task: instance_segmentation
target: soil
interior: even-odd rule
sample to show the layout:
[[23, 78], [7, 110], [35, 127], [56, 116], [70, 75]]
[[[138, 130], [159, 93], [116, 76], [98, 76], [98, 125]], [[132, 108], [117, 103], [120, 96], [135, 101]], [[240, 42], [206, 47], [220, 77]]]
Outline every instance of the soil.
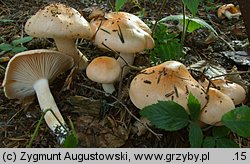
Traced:
[[[81, 71], [76, 74], [70, 84], [65, 87], [65, 81], [70, 71], [64, 73], [51, 83], [50, 88], [60, 110], [67, 123], [71, 120], [77, 133], [79, 142], [77, 147], [139, 147], [146, 148], [153, 147], [157, 148], [166, 147], [189, 147], [188, 136], [188, 130], [185, 128], [175, 132], [167, 132], [153, 127], [149, 128], [154, 132], [147, 130], [144, 134], [139, 136], [134, 127], [137, 118], [140, 118], [139, 111], [132, 103], [129, 98], [128, 91], [129, 85], [134, 76], [138, 73], [138, 70], [131, 69], [122, 82], [114, 84], [117, 90], [113, 95], [106, 95], [103, 91], [101, 85], [91, 81], [87, 77], [85, 71]], [[206, 43], [205, 40], [209, 34], [208, 30], [202, 28], [187, 35], [185, 46], [189, 49], [185, 58], [181, 61], [187, 66], [203, 59], [212, 62], [219, 64], [227, 70], [232, 70], [236, 66], [238, 71], [245, 71], [249, 70], [249, 64], [244, 64], [226, 56], [221, 52], [230, 51], [232, 47], [238, 51], [246, 51], [245, 47], [232, 44], [234, 41], [244, 41], [247, 37], [244, 25], [242, 18], [229, 20], [225, 19], [221, 20], [217, 18], [216, 11], [218, 5], [228, 3], [233, 3], [237, 5], [236, 1], [226, 0], [216, 1], [209, 6], [203, 3], [200, 5], [198, 16], [213, 26], [223, 39], [218, 39], [210, 43]], [[51, 1], [47, 0], [7, 0], [9, 1], [0, 0], [0, 19], [14, 20], [10, 22], [0, 22], [0, 43], [11, 43], [11, 41], [27, 35], [24, 30], [25, 23], [30, 16], [34, 14], [41, 8], [51, 3], [59, 2], [75, 8], [87, 19], [93, 8], [98, 8], [107, 12], [114, 11], [114, 1], [88, 0], [55, 0]], [[30, 97], [24, 100], [11, 100], [5, 97], [3, 87], [0, 87], [0, 147], [26, 147], [31, 139], [41, 115], [41, 111], [38, 103], [36, 97]], [[143, 20], [149, 22], [154, 22], [168, 15], [182, 13], [181, 4], [177, 1], [169, 1], [160, 14], [160, 11], [163, 1], [155, 0], [155, 2], [146, 0], [142, 1], [133, 1], [126, 3], [122, 10], [136, 15], [140, 14], [144, 7], [144, 15]], [[33, 142], [32, 147], [60, 147], [55, 138], [44, 122], [40, 126], [38, 135]], [[114, 53], [103, 51], [94, 46], [92, 42], [78, 39], [77, 45], [81, 52], [85, 54], [90, 61], [97, 57], [102, 55], [117, 57]], [[31, 42], [24, 44], [29, 50], [36, 49], [55, 49], [55, 45], [52, 39], [38, 38], [34, 38]], [[149, 51], [137, 54], [134, 65], [138, 67], [143, 67], [150, 66], [149, 55]], [[228, 136], [242, 147], [250, 147], [249, 139], [244, 139], [232, 133]], [[0, 85], [2, 83], [7, 62], [0, 62]], [[249, 74], [241, 74], [241, 81], [247, 88], [250, 82], [250, 78]], [[9, 52], [0, 56], [11, 57], [16, 54]], [[250, 106], [250, 97], [243, 104]], [[214, 7], [209, 10], [203, 6]], [[245, 58], [249, 63], [249, 56]], [[227, 43], [231, 44], [229, 47]]]

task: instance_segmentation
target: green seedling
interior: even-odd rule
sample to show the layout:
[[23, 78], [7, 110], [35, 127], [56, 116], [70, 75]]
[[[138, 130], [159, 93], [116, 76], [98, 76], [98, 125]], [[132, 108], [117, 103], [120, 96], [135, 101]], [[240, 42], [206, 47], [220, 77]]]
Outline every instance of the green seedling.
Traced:
[[73, 123], [69, 117], [68, 117], [70, 125], [71, 130], [69, 134], [66, 138], [64, 142], [63, 143], [63, 147], [66, 148], [73, 148], [77, 147], [78, 143], [78, 139], [77, 134], [74, 127]]
[[184, 55], [181, 48], [180, 41], [177, 34], [168, 32], [168, 29], [166, 25], [162, 23], [158, 23], [156, 26], [153, 37], [155, 41], [155, 46], [153, 50], [151, 52], [150, 57], [151, 63], [152, 65], [156, 65], [161, 63], [165, 61], [172, 60], [178, 60], [184, 57]]
[[34, 38], [30, 36], [27, 36], [19, 39], [17, 39], [13, 40], [10, 44], [6, 43], [4, 43], [0, 44], [0, 51], [1, 49], [0, 55], [1, 55], [7, 52], [17, 53], [22, 52], [27, 50], [28, 49], [24, 46], [23, 45], [23, 44], [28, 42], [32, 40]]

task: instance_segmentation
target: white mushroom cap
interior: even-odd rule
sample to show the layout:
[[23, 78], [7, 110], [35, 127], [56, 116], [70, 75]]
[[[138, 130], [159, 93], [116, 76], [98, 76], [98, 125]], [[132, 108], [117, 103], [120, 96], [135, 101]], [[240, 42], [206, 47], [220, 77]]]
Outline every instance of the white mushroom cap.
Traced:
[[25, 27], [25, 32], [30, 35], [35, 37], [54, 38], [60, 37], [67, 38], [80, 38], [91, 39], [93, 34], [92, 32], [89, 24], [81, 14], [76, 10], [63, 4], [55, 3], [57, 4], [51, 4], [42, 9], [41, 9], [26, 22]]
[[234, 103], [233, 102], [230, 97], [225, 94], [214, 88], [209, 88], [208, 95], [208, 102], [204, 108], [202, 110], [200, 117], [200, 121], [201, 121], [207, 124], [219, 126], [221, 125], [221, 119], [224, 114], [234, 109], [235, 107]]
[[152, 33], [151, 29], [138, 17], [137, 16], [130, 13], [124, 12], [111, 12], [106, 14], [105, 13], [105, 18], [108, 19], [120, 19], [118, 18], [126, 19], [130, 21], [132, 21], [137, 24], [140, 28], [146, 32], [151, 35]]
[[201, 107], [204, 107], [207, 102], [207, 99], [205, 91], [201, 85], [191, 76], [186, 67], [186, 66], [179, 62], [175, 61], [168, 61], [159, 65], [145, 69], [135, 76], [130, 85], [129, 95], [131, 100], [136, 107], [140, 109], [146, 106], [157, 103], [160, 100], [164, 101], [168, 100], [172, 100], [178, 103], [183, 106], [188, 111], [187, 102], [188, 94], [191, 92], [199, 101], [201, 103]]
[[94, 42], [98, 47], [109, 50], [111, 49], [112, 50], [123, 53], [135, 53], [140, 52], [146, 49], [152, 49], [154, 46], [154, 41], [150, 34], [142, 29], [139, 25], [134, 22], [133, 20], [129, 19], [123, 15], [119, 16], [119, 17], [114, 14], [112, 15], [116, 17], [111, 17], [111, 13], [110, 15], [106, 14], [108, 15], [108, 19], [106, 20], [100, 19], [91, 21], [90, 25], [94, 32], [95, 30], [96, 32]]
[[[246, 92], [246, 91], [242, 86], [238, 84], [225, 79], [219, 78], [221, 79], [212, 79], [211, 82], [215, 85], [216, 89], [217, 89], [231, 98], [235, 105], [239, 105], [239, 104], [243, 103], [246, 98], [247, 93]], [[204, 81], [206, 82], [201, 83], [202, 86], [206, 88], [207, 88], [208, 84], [208, 81]], [[212, 84], [210, 87], [214, 87]]]
[[73, 66], [73, 59], [65, 54], [56, 51], [40, 49], [38, 50], [33, 50], [22, 52], [15, 55], [9, 62], [6, 71], [5, 77], [3, 82], [4, 90], [6, 97], [13, 99], [17, 98], [18, 99], [23, 99], [24, 97], [34, 95], [35, 93], [33, 86], [36, 81], [44, 78], [50, 80], [48, 81], [53, 81], [58, 75], [65, 71], [69, 69]]
[[113, 86], [112, 86], [115, 81], [117, 81], [120, 76], [121, 70], [120, 64], [114, 58], [105, 56], [94, 58], [88, 66], [86, 70], [87, 77], [93, 81], [104, 84], [110, 84], [112, 88], [105, 90], [105, 85], [103, 87], [104, 90], [109, 93], [112, 93], [114, 90]]

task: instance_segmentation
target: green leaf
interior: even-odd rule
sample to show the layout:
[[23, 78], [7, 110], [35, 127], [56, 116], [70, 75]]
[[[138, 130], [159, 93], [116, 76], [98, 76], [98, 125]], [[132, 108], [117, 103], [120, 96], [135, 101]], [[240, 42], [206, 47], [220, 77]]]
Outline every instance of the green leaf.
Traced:
[[201, 106], [198, 100], [197, 98], [196, 100], [196, 96], [195, 98], [192, 93], [189, 93], [188, 100], [188, 108], [190, 113], [191, 119], [191, 120], [195, 121], [198, 120], [200, 113]]
[[183, 0], [184, 5], [187, 6], [187, 7], [191, 12], [193, 16], [196, 15], [196, 14], [198, 10], [199, 2], [200, 4], [201, 0]]
[[170, 60], [178, 60], [184, 56], [184, 55], [181, 48], [180, 42], [178, 38], [177, 34], [172, 33], [168, 33], [168, 30], [166, 25], [162, 23], [158, 23], [155, 30], [154, 34], [155, 46], [150, 55], [150, 59], [152, 63], [152, 65], [156, 65], [165, 61]]
[[14, 47], [11, 51], [15, 53], [17, 53], [22, 52], [27, 50], [27, 48], [22, 46], [16, 46], [18, 47]]
[[66, 138], [64, 142], [63, 143], [63, 147], [66, 148], [75, 148], [76, 147], [78, 143], [78, 139], [75, 135], [74, 133], [70, 133]]
[[68, 135], [63, 143], [63, 147], [66, 148], [73, 148], [77, 147], [78, 143], [78, 139], [73, 123], [69, 117], [68, 116], [70, 126], [71, 128], [71, 133]]
[[[201, 25], [203, 27], [207, 28], [213, 32], [218, 36], [218, 34], [214, 28], [210, 25], [204, 21], [204, 20], [197, 17], [193, 17], [191, 18], [187, 16], [185, 16], [185, 19], [197, 24]], [[164, 18], [159, 21], [159, 22], [170, 21], [174, 21], [178, 20], [179, 21], [183, 21], [183, 15], [179, 14], [181, 15], [171, 15]]]
[[221, 120], [224, 125], [229, 128], [232, 132], [236, 133], [241, 136], [246, 138], [249, 137], [250, 137], [250, 108], [246, 106], [243, 105], [243, 106], [236, 108], [233, 110], [223, 115], [222, 120]]
[[15, 46], [19, 44], [25, 43], [30, 41], [34, 38], [30, 36], [28, 36], [18, 39], [12, 41], [12, 44]]
[[216, 139], [213, 137], [205, 137], [203, 141], [202, 147], [205, 148], [214, 148], [216, 143]]
[[158, 128], [163, 129], [169, 131], [175, 131], [185, 127], [189, 122], [189, 116], [188, 114], [182, 106], [172, 101], [159, 101], [158, 103], [144, 107], [140, 112], [140, 114], [150, 120], [150, 122]]
[[225, 138], [218, 138], [220, 139], [216, 139], [216, 147], [219, 148], [239, 148], [239, 147], [233, 140]]
[[189, 135], [189, 141], [192, 149], [193, 148], [200, 148], [202, 144], [203, 138], [203, 134], [201, 129], [197, 123], [192, 123], [190, 124]]
[[5, 51], [9, 51], [14, 47], [10, 44], [3, 43], [1, 44], [0, 45], [0, 50]]
[[227, 136], [229, 133], [230, 131], [231, 130], [226, 127], [222, 126], [217, 126], [219, 127], [213, 127], [212, 132], [213, 136], [217, 138], [221, 138]]
[[187, 28], [187, 32], [191, 33], [192, 32], [203, 27], [204, 26], [200, 24], [193, 21], [191, 21], [187, 20], [186, 23], [187, 21], [186, 25], [189, 26]]
[[117, 12], [123, 7], [127, 0], [116, 0], [115, 5], [116, 12]]

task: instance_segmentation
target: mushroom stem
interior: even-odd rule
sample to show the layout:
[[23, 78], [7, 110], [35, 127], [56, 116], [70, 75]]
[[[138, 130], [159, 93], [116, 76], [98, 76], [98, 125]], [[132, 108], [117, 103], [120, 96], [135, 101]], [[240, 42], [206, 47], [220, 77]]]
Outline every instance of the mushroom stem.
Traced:
[[66, 38], [68, 39], [62, 38], [54, 38], [56, 45], [58, 50], [70, 56], [74, 59], [74, 63], [78, 65], [80, 69], [84, 69], [86, 68], [88, 64], [88, 60], [77, 48], [75, 44], [75, 39]]
[[62, 143], [66, 137], [67, 131], [64, 127], [62, 127], [58, 120], [62, 123], [62, 125], [65, 125], [65, 122], [59, 110], [51, 93], [49, 87], [48, 80], [46, 79], [42, 79], [38, 80], [34, 83], [33, 88], [35, 89], [38, 100], [40, 107], [43, 112], [48, 109], [51, 109], [54, 113], [58, 119], [59, 120], [56, 119], [53, 114], [49, 111], [45, 114], [44, 118], [48, 126], [58, 137], [59, 143]]
[[234, 14], [227, 10], [226, 10], [224, 14], [228, 19], [232, 19], [233, 17], [237, 19], [238, 19], [241, 14], [242, 13], [237, 12], [239, 13], [234, 13]]
[[120, 55], [118, 59], [117, 60], [120, 64], [121, 67], [123, 71], [122, 74], [122, 79], [127, 74], [129, 70], [129, 66], [126, 64], [132, 65], [134, 61], [135, 55], [136, 54], [124, 53], [120, 53]]
[[103, 82], [102, 86], [103, 90], [108, 93], [112, 94], [115, 90], [115, 88], [113, 84], [104, 84]]

